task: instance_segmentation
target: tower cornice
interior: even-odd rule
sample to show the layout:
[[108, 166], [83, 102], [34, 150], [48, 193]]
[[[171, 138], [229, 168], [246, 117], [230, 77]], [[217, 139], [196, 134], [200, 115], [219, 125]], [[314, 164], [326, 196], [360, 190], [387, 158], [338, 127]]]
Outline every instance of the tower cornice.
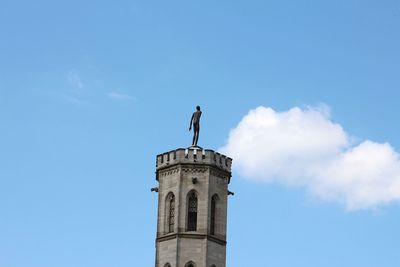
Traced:
[[210, 241], [214, 242], [220, 245], [226, 246], [227, 242], [224, 240], [214, 236], [205, 234], [193, 233], [173, 233], [175, 234], [170, 234], [166, 235], [156, 238], [156, 242], [161, 242], [170, 240], [178, 238], [198, 239], [206, 239]]

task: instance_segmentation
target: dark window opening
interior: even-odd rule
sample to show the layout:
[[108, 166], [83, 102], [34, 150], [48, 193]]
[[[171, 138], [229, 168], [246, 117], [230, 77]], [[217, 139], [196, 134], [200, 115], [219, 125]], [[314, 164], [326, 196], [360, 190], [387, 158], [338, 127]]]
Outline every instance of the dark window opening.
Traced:
[[197, 205], [198, 203], [196, 194], [193, 192], [192, 191], [189, 195], [188, 204], [188, 216], [187, 227], [187, 231], [196, 231], [197, 229]]
[[216, 196], [213, 196], [211, 200], [211, 211], [210, 220], [211, 218], [210, 225], [210, 233], [211, 235], [215, 235], [216, 217], [216, 203], [217, 201]]
[[170, 233], [174, 231], [175, 213], [175, 198], [173, 194], [171, 194], [169, 200], [169, 205], [168, 222], [168, 233]]

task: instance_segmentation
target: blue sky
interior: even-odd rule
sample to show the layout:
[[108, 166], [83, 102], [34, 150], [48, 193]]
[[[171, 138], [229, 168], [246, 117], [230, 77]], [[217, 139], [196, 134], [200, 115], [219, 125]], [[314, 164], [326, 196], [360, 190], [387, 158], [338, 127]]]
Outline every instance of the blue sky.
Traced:
[[[342, 152], [346, 153], [368, 139], [380, 145], [388, 142], [395, 156], [400, 147], [398, 116], [400, 91], [400, 2], [396, 0], [370, 1], [106, 1], [0, 1], [0, 7], [0, 253], [0, 267], [53, 267], [154, 266], [157, 196], [149, 190], [155, 185], [155, 154], [190, 145], [189, 120], [195, 106], [199, 104], [203, 110], [200, 145], [214, 150], [230, 144], [229, 131], [236, 129], [246, 114], [260, 106], [272, 108], [279, 115], [297, 107], [305, 114], [310, 107], [329, 106], [330, 112], [324, 120], [343, 128], [351, 142]], [[349, 209], [339, 193], [332, 199], [314, 192], [313, 183], [302, 180], [295, 186], [279, 176], [272, 181], [263, 177], [247, 177], [242, 169], [235, 169], [230, 187], [236, 194], [229, 199], [228, 248], [227, 265], [231, 267], [255, 266], [400, 267], [400, 233], [398, 229], [400, 214], [398, 199], [361, 208]]]

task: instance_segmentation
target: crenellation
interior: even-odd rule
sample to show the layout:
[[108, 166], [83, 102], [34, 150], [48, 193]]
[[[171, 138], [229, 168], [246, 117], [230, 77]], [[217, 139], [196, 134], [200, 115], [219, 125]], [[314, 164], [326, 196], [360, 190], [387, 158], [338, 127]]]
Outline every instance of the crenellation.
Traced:
[[157, 170], [176, 164], [187, 164], [191, 163], [209, 165], [213, 165], [224, 170], [224, 171], [231, 172], [232, 159], [218, 152], [212, 150], [197, 148], [181, 148], [157, 155], [156, 166]]

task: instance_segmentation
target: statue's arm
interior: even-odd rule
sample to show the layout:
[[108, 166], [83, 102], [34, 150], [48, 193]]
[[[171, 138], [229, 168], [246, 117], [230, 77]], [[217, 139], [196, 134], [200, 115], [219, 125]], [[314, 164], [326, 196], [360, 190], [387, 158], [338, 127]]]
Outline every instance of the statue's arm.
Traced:
[[194, 116], [194, 114], [193, 114], [190, 121], [189, 132], [191, 129]]

